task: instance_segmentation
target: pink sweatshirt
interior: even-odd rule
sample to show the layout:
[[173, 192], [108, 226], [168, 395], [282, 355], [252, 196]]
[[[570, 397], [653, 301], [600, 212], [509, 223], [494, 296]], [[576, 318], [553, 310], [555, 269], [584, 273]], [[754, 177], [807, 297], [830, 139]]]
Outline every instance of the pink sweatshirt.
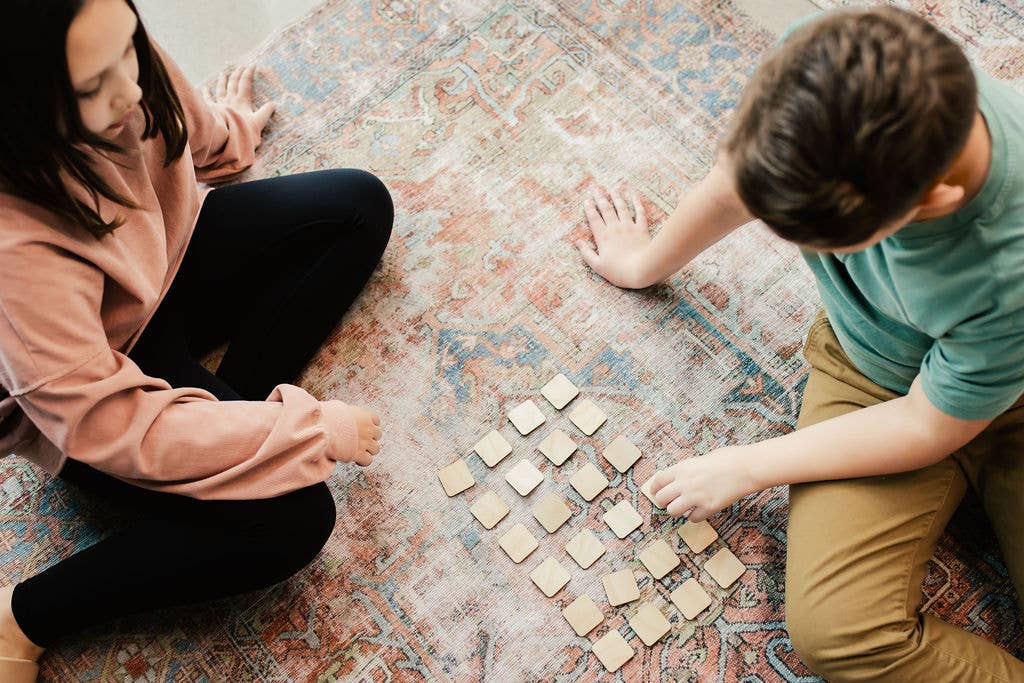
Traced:
[[210, 499], [250, 499], [279, 495], [327, 479], [338, 459], [349, 460], [359, 447], [353, 409], [341, 401], [319, 401], [298, 387], [280, 384], [264, 402], [219, 401], [207, 391], [195, 388], [172, 389], [164, 379], [147, 376], [126, 356], [165, 295], [185, 254], [206, 191], [200, 192], [196, 181], [223, 180], [252, 164], [261, 135], [243, 116], [227, 107], [208, 105], [193, 89], [176, 65], [162, 54], [186, 115], [189, 141], [182, 157], [165, 168], [163, 138], [139, 141], [145, 123], [138, 107], [116, 142], [126, 150], [109, 160], [96, 153], [94, 168], [113, 188], [141, 206], [135, 211], [102, 199], [99, 210], [105, 219], [120, 214], [126, 222], [102, 239], [40, 207], [0, 191], [0, 455], [16, 453], [57, 474], [68, 456], [139, 487]]

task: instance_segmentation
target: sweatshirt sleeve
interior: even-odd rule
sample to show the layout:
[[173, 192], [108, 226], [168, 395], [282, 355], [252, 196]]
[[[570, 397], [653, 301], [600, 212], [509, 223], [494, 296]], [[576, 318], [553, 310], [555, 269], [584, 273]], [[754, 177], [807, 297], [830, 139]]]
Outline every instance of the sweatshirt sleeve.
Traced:
[[[55, 259], [37, 253], [24, 256], [37, 266], [31, 279], [22, 280], [20, 287], [0, 286], [0, 378], [18, 404], [45, 437], [66, 455], [139, 487], [208, 499], [250, 499], [277, 496], [327, 479], [338, 459], [349, 460], [359, 446], [352, 408], [341, 401], [318, 401], [297, 386], [281, 385], [264, 401], [220, 401], [200, 388], [173, 388], [164, 380], [147, 376], [129, 357], [108, 347], [99, 314], [103, 277], [87, 262], [66, 257], [60, 258], [61, 268], [54, 267]], [[29, 251], [54, 250], [52, 245], [35, 244]]]
[[175, 62], [158, 46], [153, 44], [154, 50], [159, 54], [184, 111], [188, 135], [188, 142], [198, 180], [206, 183], [223, 181], [249, 168], [255, 160], [255, 149], [261, 144], [261, 131], [243, 114], [225, 105], [209, 103], [188, 80]]

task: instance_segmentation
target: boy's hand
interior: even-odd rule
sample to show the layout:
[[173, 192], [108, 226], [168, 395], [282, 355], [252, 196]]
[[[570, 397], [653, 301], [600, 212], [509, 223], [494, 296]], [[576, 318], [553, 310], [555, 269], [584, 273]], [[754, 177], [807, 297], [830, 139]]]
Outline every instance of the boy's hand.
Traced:
[[584, 208], [587, 224], [591, 231], [596, 247], [596, 251], [585, 239], [575, 242], [585, 262], [596, 272], [609, 282], [619, 287], [632, 289], [645, 287], [650, 284], [644, 281], [643, 266], [644, 253], [651, 241], [647, 220], [639, 195], [632, 189], [631, 198], [637, 216], [634, 220], [625, 201], [615, 190], [611, 191], [611, 202], [602, 190], [593, 190], [592, 197], [585, 199]]
[[690, 512], [687, 519], [693, 522], [703, 521], [744, 496], [758, 489], [746, 465], [744, 447], [727, 447], [710, 452], [705, 455], [684, 460], [656, 474], [651, 488], [656, 504], [675, 518]]
[[265, 128], [276, 107], [274, 102], [267, 102], [254, 112], [252, 106], [252, 85], [256, 71], [256, 65], [249, 65], [234, 69], [229, 73], [222, 73], [212, 94], [208, 90], [205, 97], [211, 102], [225, 105], [247, 116], [260, 132]]
[[380, 425], [380, 419], [378, 415], [362, 408], [353, 406], [358, 434], [358, 451], [351, 460], [362, 466], [370, 465], [373, 458], [381, 449], [380, 442], [382, 431]]

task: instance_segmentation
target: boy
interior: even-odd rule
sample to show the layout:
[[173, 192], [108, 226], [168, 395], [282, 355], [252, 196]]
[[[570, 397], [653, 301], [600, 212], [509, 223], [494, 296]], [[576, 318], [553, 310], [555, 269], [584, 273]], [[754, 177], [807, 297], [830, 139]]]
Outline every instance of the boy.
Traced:
[[757, 444], [723, 448], [676, 464], [655, 476], [656, 502], [674, 515], [701, 521], [749, 493], [781, 484], [790, 484], [786, 614], [793, 646], [810, 668], [832, 681], [1023, 681], [1024, 664], [996, 646], [917, 610], [928, 559], [968, 484], [977, 489], [996, 533], [1019, 596], [1024, 593], [1024, 401], [1024, 265], [1024, 96], [974, 71], [952, 40], [917, 15], [889, 7], [827, 14], [797, 29], [765, 61], [747, 87], [718, 163], [651, 239], [637, 196], [635, 221], [621, 196], [598, 193], [584, 207], [596, 246], [577, 244], [586, 263], [617, 287], [640, 288], [661, 281], [732, 230], [757, 216], [783, 238], [799, 244], [818, 282], [825, 309], [810, 328], [804, 352], [812, 367], [796, 432]]

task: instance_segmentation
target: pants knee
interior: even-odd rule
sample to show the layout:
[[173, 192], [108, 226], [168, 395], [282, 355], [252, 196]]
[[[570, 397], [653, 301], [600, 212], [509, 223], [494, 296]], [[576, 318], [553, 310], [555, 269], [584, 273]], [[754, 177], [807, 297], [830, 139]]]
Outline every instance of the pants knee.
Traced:
[[260, 541], [267, 554], [264, 566], [270, 576], [276, 580], [283, 580], [308, 565], [320, 552], [330, 538], [336, 522], [336, 509], [333, 496], [325, 483], [319, 483], [277, 498], [278, 503], [272, 511], [273, 519], [266, 528], [266, 537]]
[[359, 169], [339, 169], [327, 172], [331, 175], [332, 184], [340, 199], [345, 199], [345, 206], [339, 210], [346, 212], [351, 211], [353, 206], [365, 223], [370, 246], [378, 251], [378, 256], [382, 254], [388, 243], [391, 235], [394, 217], [394, 205], [389, 191], [383, 182], [375, 175], [367, 171]]
[[[862, 594], [859, 601], [852, 602], [838, 594], [824, 595], [803, 594], [787, 585], [785, 610], [787, 628], [794, 650], [808, 668], [830, 681], [885, 681], [885, 671], [890, 674], [899, 669], [899, 662], [914, 648], [913, 633], [917, 626], [915, 622], [896, 619], [886, 620], [881, 610], [865, 606]], [[850, 606], [859, 602], [861, 606], [852, 610]]]

